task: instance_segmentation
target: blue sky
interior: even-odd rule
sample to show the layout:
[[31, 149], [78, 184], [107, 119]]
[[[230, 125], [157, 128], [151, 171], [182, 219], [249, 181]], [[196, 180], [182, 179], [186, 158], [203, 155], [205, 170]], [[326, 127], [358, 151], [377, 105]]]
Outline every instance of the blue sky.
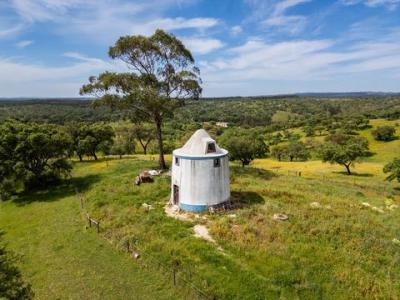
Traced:
[[108, 47], [121, 35], [136, 34], [150, 35], [157, 27], [169, 31], [181, 38], [194, 55], [202, 75], [204, 96], [257, 95], [303, 92], [384, 91], [400, 91], [400, 0], [180, 0], [0, 0], [0, 97], [64, 97], [77, 96], [80, 86], [85, 83], [90, 75], [95, 75], [105, 70], [117, 71], [125, 69], [121, 64], [111, 61], [107, 56]]

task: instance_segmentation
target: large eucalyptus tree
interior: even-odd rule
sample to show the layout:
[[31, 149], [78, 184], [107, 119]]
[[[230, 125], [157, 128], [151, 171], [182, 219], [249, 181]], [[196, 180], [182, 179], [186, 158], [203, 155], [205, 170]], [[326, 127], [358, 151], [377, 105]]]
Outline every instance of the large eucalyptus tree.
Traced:
[[193, 57], [190, 51], [184, 46], [182, 42], [173, 35], [158, 29], [154, 34], [148, 37], [140, 35], [120, 37], [114, 46], [109, 49], [109, 56], [113, 59], [119, 60], [126, 64], [130, 71], [122, 73], [106, 72], [96, 77], [90, 77], [89, 84], [83, 85], [79, 93], [96, 96], [95, 104], [105, 105], [126, 110], [132, 113], [134, 118], [152, 122], [155, 126], [159, 149], [159, 163], [161, 170], [166, 168], [164, 157], [162, 127], [165, 118], [172, 116], [175, 109], [184, 103], [187, 98], [198, 99], [201, 93], [201, 82], [199, 69], [195, 66]]

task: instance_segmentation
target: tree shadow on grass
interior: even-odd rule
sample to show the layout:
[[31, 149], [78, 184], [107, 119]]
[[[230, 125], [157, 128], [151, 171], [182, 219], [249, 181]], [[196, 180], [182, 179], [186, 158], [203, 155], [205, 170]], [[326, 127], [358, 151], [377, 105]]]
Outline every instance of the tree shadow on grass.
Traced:
[[50, 185], [45, 188], [31, 190], [22, 192], [15, 197], [11, 200], [18, 206], [23, 206], [29, 204], [33, 202], [50, 202], [57, 201], [63, 198], [72, 196], [76, 194], [76, 190], [83, 192], [89, 189], [95, 182], [99, 181], [100, 177], [99, 175], [88, 175], [83, 177], [76, 177], [68, 179], [63, 180], [56, 184]]
[[360, 173], [352, 172], [350, 176], [347, 172], [343, 171], [334, 171], [333, 173], [337, 174], [344, 175], [351, 177], [373, 177], [374, 175], [370, 173]]
[[243, 208], [258, 204], [264, 204], [265, 202], [264, 198], [259, 194], [254, 192], [246, 191], [232, 191], [231, 194], [231, 202], [234, 206], [236, 208]]
[[272, 178], [278, 176], [274, 172], [260, 168], [246, 167], [232, 166], [234, 167], [230, 167], [231, 175], [234, 177], [240, 177], [247, 176], [254, 177], [265, 180], [269, 180]]

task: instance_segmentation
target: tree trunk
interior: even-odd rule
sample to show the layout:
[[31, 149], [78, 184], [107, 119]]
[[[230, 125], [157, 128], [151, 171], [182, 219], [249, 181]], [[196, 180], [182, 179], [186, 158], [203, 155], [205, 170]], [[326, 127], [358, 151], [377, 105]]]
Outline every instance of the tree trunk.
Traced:
[[147, 155], [147, 145], [143, 146], [143, 151], [144, 155]]
[[345, 165], [347, 172], [348, 175], [351, 175], [350, 166], [350, 165], [345, 164]]
[[78, 154], [79, 160], [81, 163], [83, 160], [82, 155], [80, 154]]
[[157, 119], [155, 120], [156, 126], [156, 132], [158, 141], [159, 149], [159, 166], [161, 170], [166, 169], [166, 166], [164, 158], [163, 140], [162, 133], [162, 127], [161, 120]]
[[98, 160], [98, 158], [95, 152], [93, 152], [93, 156], [96, 161]]

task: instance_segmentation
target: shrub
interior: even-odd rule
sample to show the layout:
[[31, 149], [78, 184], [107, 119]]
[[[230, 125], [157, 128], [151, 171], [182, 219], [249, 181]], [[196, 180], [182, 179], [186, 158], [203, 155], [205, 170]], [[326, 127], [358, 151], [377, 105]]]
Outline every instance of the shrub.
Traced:
[[378, 127], [374, 130], [372, 132], [373, 137], [378, 141], [389, 141], [393, 140], [395, 136], [396, 130], [394, 127], [390, 126], [380, 126], [382, 127]]

